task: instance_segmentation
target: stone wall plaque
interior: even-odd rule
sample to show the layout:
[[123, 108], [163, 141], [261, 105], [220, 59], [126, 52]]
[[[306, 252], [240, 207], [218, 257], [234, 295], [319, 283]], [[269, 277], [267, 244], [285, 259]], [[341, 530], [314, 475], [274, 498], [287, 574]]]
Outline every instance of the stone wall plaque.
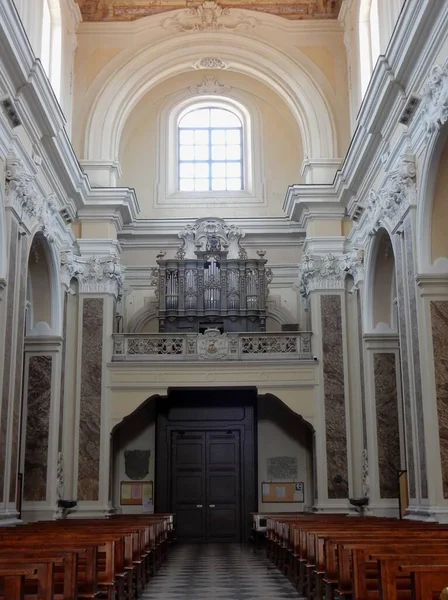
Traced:
[[267, 478], [270, 480], [276, 480], [280, 479], [289, 480], [296, 480], [298, 477], [298, 468], [297, 457], [284, 457], [272, 457], [267, 459]]
[[149, 474], [150, 450], [124, 450], [125, 472], [127, 477], [132, 480], [142, 480]]

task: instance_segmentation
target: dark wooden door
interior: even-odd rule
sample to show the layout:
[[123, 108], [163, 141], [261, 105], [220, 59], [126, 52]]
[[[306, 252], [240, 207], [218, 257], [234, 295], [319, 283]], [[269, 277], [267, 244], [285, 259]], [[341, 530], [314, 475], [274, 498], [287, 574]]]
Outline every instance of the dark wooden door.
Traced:
[[215, 430], [213, 431], [172, 431], [172, 470], [173, 510], [176, 514], [178, 538], [187, 541], [200, 542], [237, 541], [241, 540], [241, 461], [240, 432], [231, 430]]

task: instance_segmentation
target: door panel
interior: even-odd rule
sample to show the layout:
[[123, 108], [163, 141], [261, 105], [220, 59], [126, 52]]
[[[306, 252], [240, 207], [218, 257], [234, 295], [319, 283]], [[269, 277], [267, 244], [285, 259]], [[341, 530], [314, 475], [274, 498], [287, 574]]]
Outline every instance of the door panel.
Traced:
[[240, 479], [240, 448], [239, 431], [225, 431], [207, 432], [206, 437], [207, 463], [207, 501], [208, 505], [207, 524], [207, 538], [211, 541], [239, 541], [240, 535], [241, 490]]
[[202, 431], [172, 432], [171, 452], [172, 460], [172, 484], [173, 504], [172, 509], [176, 514], [178, 537], [186, 541], [241, 541], [241, 489], [240, 438], [239, 431]]
[[204, 541], [206, 536], [205, 501], [206, 482], [205, 477], [205, 458], [206, 454], [205, 445], [205, 432], [181, 432], [173, 431], [171, 440], [173, 461], [172, 468], [172, 478], [173, 510], [176, 514], [178, 537], [195, 541]]

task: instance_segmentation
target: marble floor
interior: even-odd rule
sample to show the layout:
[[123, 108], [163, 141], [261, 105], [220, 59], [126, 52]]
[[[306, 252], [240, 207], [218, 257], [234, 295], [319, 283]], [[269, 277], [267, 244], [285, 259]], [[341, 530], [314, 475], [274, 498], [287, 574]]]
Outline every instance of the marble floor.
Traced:
[[267, 559], [263, 551], [254, 552], [250, 546], [231, 544], [204, 544], [200, 545], [176, 545], [171, 551], [167, 561], [155, 577], [151, 580], [142, 596], [144, 600], [261, 600], [294, 599], [299, 597], [293, 586]]

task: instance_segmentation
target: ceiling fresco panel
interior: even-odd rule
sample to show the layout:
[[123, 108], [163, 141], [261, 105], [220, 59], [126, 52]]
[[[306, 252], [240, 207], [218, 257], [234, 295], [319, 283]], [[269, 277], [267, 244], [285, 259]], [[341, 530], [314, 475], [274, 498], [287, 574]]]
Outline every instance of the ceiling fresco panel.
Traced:
[[[200, 2], [189, 0], [106, 0], [78, 0], [84, 21], [132, 21], [152, 15], [179, 9], [199, 6]], [[223, 8], [227, 7], [232, 8], [247, 9], [269, 13], [289, 19], [320, 19], [337, 18], [342, 0], [227, 0], [220, 4]]]

